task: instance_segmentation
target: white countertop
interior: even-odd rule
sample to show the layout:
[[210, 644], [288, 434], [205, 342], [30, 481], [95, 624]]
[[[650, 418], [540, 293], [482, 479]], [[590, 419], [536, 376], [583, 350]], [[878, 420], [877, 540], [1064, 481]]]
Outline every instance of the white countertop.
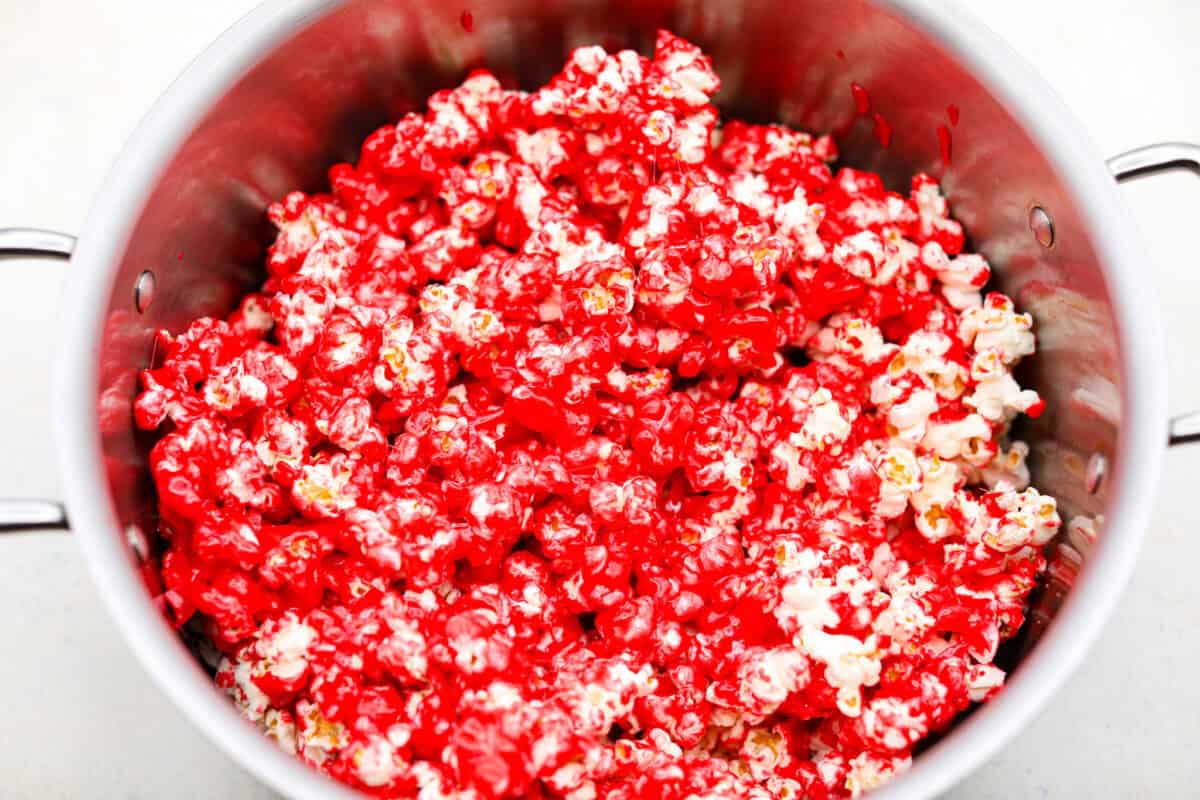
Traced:
[[[0, 796], [7, 798], [265, 798], [274, 796], [214, 749], [151, 685], [105, 615], [74, 543], [63, 534], [20, 534], [0, 537]], [[1200, 789], [1200, 761], [1193, 753], [1200, 736], [1200, 628], [1200, 586], [1187, 565], [1200, 563], [1200, 505], [1194, 505], [1200, 453], [1200, 445], [1170, 453], [1157, 510], [1138, 569], [1115, 618], [1070, 684], [1011, 746], [952, 793], [953, 798], [1196, 796]], [[208, 43], [254, 4], [251, 0], [109, 0], [100, 4], [73, 0], [0, 0], [0, 223], [78, 231], [109, 165], [142, 115], [179, 71]], [[976, 12], [1037, 67], [1085, 123], [1106, 155], [1155, 140], [1200, 140], [1200, 4], [1183, 0], [971, 0]], [[48, 381], [59, 290], [69, 271], [62, 264], [30, 261], [0, 263], [7, 289], [0, 293], [0, 496], [57, 496], [60, 490], [48, 437]], [[1200, 181], [1184, 174], [1141, 183], [1124, 190], [1147, 243], [1145, 273], [1158, 282], [1168, 330], [1173, 414], [1200, 407], [1200, 370], [1188, 370], [1200, 345], [1200, 261], [1195, 257]]]

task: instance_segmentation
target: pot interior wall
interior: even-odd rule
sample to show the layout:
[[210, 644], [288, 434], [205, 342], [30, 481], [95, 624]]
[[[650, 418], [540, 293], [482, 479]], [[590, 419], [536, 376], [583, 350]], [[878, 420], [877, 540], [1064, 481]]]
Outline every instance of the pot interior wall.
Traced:
[[[420, 106], [430, 91], [457, 83], [471, 67], [485, 65], [527, 89], [550, 77], [573, 46], [592, 43], [651, 50], [656, 28], [664, 26], [698, 43], [713, 55], [725, 85], [717, 101], [728, 114], [837, 134], [845, 164], [881, 171], [896, 190], [917, 170], [942, 178], [955, 216], [967, 226], [971, 246], [991, 259], [997, 285], [1036, 317], [1040, 351], [1024, 368], [1023, 381], [1038, 389], [1049, 404], [1044, 418], [1018, 432], [1032, 444], [1035, 483], [1057, 496], [1067, 513], [1101, 513], [1106, 491], [1091, 494], [1083, 488], [1087, 459], [1097, 452], [1113, 462], [1121, 404], [1118, 343], [1099, 260], [1074, 208], [1042, 154], [1003, 106], [941, 47], [904, 20], [866, 0], [618, 2], [509, 0], [464, 0], [460, 3], [382, 1], [349, 3], [320, 15], [245, 73], [206, 115], [163, 171], [138, 218], [113, 283], [101, 353], [98, 408], [113, 504], [122, 523], [154, 536], [153, 495], [145, 463], [151, 436], [134, 430], [129, 406], [137, 390], [137, 373], [151, 361], [155, 329], [182, 330], [195, 316], [227, 313], [241, 292], [261, 279], [262, 254], [272, 235], [264, 214], [267, 203], [294, 188], [322, 189], [327, 165], [354, 157], [359, 142], [372, 128]], [[1009, 656], [1017, 659], [1052, 617], [1090, 543], [1080, 541], [1063, 551], [1023, 641]], [[850, 83], [866, 87], [873, 108], [895, 132], [887, 149], [875, 141], [872, 119], [857, 114]], [[1026, 221], [1031, 207], [1042, 206], [1053, 216], [1057, 239], [1049, 250], [1037, 244]], [[156, 275], [157, 295], [145, 314], [135, 310], [133, 286], [146, 269]], [[471, 33], [459, 21], [464, 10], [474, 18]]]

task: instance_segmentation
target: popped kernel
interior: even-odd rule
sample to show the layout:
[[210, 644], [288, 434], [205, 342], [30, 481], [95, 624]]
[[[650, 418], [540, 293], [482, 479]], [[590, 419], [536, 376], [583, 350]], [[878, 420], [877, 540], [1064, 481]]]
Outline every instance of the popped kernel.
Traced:
[[[267, 211], [278, 232], [266, 258], [267, 280], [224, 320], [198, 319], [180, 334], [158, 333], [162, 364], [144, 372], [135, 421], [159, 435], [149, 458], [159, 501], [161, 603], [174, 624], [205, 634], [218, 653], [215, 680], [240, 712], [283, 749], [370, 797], [487, 800], [522, 797], [756, 800], [860, 796], [906, 768], [918, 743], [1002, 689], [1006, 674], [991, 662], [1000, 644], [1017, 633], [1061, 522], [1055, 500], [1029, 485], [1028, 446], [1008, 436], [1017, 414], [1040, 415], [1045, 403], [1015, 381], [1013, 367], [1036, 348], [1032, 318], [1001, 293], [984, 294], [992, 267], [964, 249], [964, 234], [934, 178], [916, 175], [907, 194], [887, 190], [878, 174], [837, 167], [833, 140], [775, 126], [720, 120], [711, 99], [721, 86], [709, 56], [664, 30], [651, 57], [581, 46], [548, 84], [532, 93], [510, 90], [483, 70], [364, 141], [358, 162], [331, 168], [329, 194], [290, 193]], [[1075, 517], [1067, 535], [1078, 548], [1091, 546], [1099, 522]]]

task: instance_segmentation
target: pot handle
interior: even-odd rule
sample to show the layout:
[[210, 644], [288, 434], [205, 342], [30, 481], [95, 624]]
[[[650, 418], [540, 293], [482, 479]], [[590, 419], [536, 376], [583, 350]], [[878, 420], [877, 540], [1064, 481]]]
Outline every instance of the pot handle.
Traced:
[[[1200, 145], [1176, 142], [1167, 142], [1148, 145], [1114, 156], [1105, 163], [1118, 181], [1123, 182], [1134, 179], [1156, 175], [1167, 171], [1188, 170], [1200, 177]], [[1170, 421], [1168, 444], [1172, 446], [1200, 441], [1200, 410], [1173, 417]]]
[[[44, 500], [10, 499], [0, 499], [0, 533], [19, 530], [52, 529], [66, 530], [68, 526], [65, 508], [60, 502]], [[75, 244], [75, 238], [66, 234], [38, 229], [6, 228], [0, 230], [0, 258], [20, 256], [45, 256], [66, 259], [70, 256]]]

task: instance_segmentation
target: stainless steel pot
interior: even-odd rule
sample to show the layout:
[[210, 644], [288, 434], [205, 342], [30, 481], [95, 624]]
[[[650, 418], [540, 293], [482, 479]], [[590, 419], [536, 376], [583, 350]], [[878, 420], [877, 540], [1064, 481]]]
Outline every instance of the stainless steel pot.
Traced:
[[[112, 615], [153, 679], [214, 742], [264, 781], [292, 798], [348, 794], [277, 749], [242, 720], [158, 611], [137, 572], [154, 524], [144, 436], [133, 429], [130, 406], [157, 327], [179, 330], [198, 315], [225, 312], [257, 275], [268, 233], [264, 205], [293, 187], [320, 187], [326, 164], [349, 156], [369, 129], [419, 105], [430, 91], [456, 82], [470, 64], [486, 63], [530, 86], [548, 77], [573, 45], [596, 42], [647, 47], [657, 26], [672, 28], [712, 52], [726, 85], [718, 101], [732, 113], [838, 133], [845, 161], [900, 180], [920, 169], [942, 176], [954, 212], [995, 267], [998, 284], [1036, 317], [1041, 348], [1024, 377], [1049, 401], [1048, 413], [1022, 434], [1032, 443], [1034, 480], [1070, 514], [1104, 514], [1105, 524], [1097, 539], [1058, 542], [1048, 581], [1018, 649], [1019, 663], [1004, 692], [918, 757], [912, 770], [880, 792], [879, 797], [927, 797], [944, 790], [987, 758], [1033, 716], [1076, 666], [1108, 617], [1131, 571], [1155, 493], [1168, 428], [1159, 314], [1140, 265], [1141, 253], [1113, 180], [1183, 166], [1200, 172], [1200, 147], [1155, 145], [1103, 163], [1074, 119], [1041, 79], [996, 37], [959, 10], [923, 0], [662, 1], [616, 0], [470, 0], [474, 32], [460, 26], [461, 5], [417, 0], [297, 0], [265, 4], [224, 34], [183, 74], [146, 117], [112, 171], [77, 244], [65, 235], [17, 229], [0, 231], [0, 253], [69, 254], [72, 262], [57, 365], [54, 410], [57, 445], [72, 527]], [[49, 501], [0, 502], [0, 529], [66, 526], [65, 509]], [[886, 150], [873, 141], [870, 122], [856, 118], [850, 82], [862, 84], [895, 133]], [[1200, 438], [1200, 414], [1174, 421], [1171, 442]], [[950, 104], [958, 108], [958, 125], [947, 120]]]

